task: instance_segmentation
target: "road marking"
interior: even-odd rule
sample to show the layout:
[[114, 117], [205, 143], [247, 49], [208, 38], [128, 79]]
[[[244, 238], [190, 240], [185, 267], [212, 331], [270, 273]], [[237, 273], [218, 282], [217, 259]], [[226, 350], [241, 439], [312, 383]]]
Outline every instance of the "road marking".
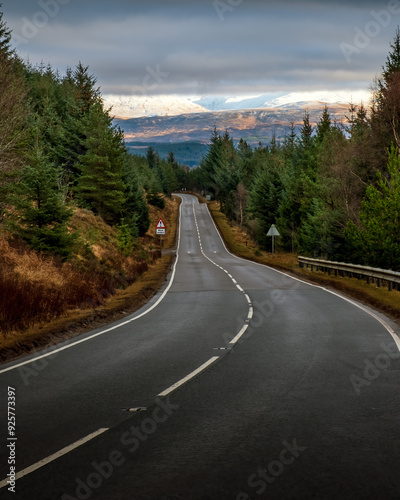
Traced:
[[[55, 460], [67, 454], [75, 449], [91, 440], [105, 432], [110, 429], [106, 428], [102, 428], [68, 446], [48, 457], [26, 468], [19, 472], [15, 476], [15, 480], [18, 480], [23, 477], [50, 463]], [[9, 478], [0, 481], [0, 489], [8, 485]]]
[[396, 344], [396, 346], [400, 352], [400, 339], [399, 337], [388, 323], [373, 312], [352, 300], [340, 294], [325, 288], [318, 285], [312, 284], [278, 270], [271, 267], [265, 264], [263, 264], [239, 257], [230, 252], [227, 248], [219, 230], [218, 229], [207, 206], [207, 211], [216, 231], [225, 250], [228, 254], [237, 259], [245, 262], [248, 264], [253, 264], [257, 266], [265, 267], [275, 272], [291, 279], [315, 288], [319, 288], [319, 289], [336, 296], [341, 299], [346, 301], [351, 304], [363, 311], [378, 321], [387, 331], [391, 336]]
[[168, 395], [183, 385], [197, 375], [203, 371], [209, 366], [217, 360], [220, 358], [216, 356], [214, 357], [213, 357], [205, 363], [185, 377], [174, 384], [164, 391], [161, 393], [157, 395], [160, 397], [164, 397]]
[[247, 330], [249, 328], [249, 324], [245, 324], [235, 338], [230, 341], [230, 344], [236, 344], [244, 334]]
[[178, 241], [175, 261], [173, 266], [170, 280], [166, 288], [157, 301], [144, 312], [130, 319], [109, 328], [107, 328], [97, 333], [80, 340], [71, 343], [65, 346], [44, 354], [30, 359], [4, 369], [0, 370], [0, 375], [4, 373], [21, 367], [28, 364], [33, 363], [41, 359], [51, 356], [53, 356], [58, 353], [71, 348], [117, 329], [139, 319], [149, 313], [154, 309], [162, 302], [172, 286], [175, 277], [177, 264], [179, 259], [179, 253], [181, 238], [181, 227], [182, 205], [181, 203], [179, 214], [179, 224]]
[[[248, 317], [247, 317], [246, 321], [250, 321], [253, 316], [253, 309], [250, 297], [248, 295], [238, 284], [234, 278], [229, 272], [229, 271], [220, 266], [211, 259], [205, 254], [203, 250], [201, 237], [198, 231], [198, 236], [201, 252], [206, 259], [214, 265], [226, 273], [238, 289], [238, 290], [242, 292], [247, 300], [249, 307]], [[195, 206], [193, 202], [192, 206], [193, 208], [193, 213], [196, 226], [197, 226], [197, 218], [195, 210]], [[246, 327], [246, 328], [250, 325], [247, 325]], [[221, 241], [222, 239], [220, 235]], [[215, 224], [214, 225], [216, 228]], [[218, 231], [217, 232], [219, 235]]]

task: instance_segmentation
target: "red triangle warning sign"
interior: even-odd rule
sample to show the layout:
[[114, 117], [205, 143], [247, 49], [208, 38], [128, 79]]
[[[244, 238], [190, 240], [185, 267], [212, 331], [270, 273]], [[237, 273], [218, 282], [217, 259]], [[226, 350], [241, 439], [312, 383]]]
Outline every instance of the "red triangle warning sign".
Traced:
[[160, 219], [156, 227], [157, 228], [161, 228], [165, 229], [165, 225], [162, 219]]

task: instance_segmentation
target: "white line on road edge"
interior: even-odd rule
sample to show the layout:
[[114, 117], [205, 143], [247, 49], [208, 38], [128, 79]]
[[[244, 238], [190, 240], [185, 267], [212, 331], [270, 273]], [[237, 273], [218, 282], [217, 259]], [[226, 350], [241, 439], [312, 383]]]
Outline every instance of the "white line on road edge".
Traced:
[[245, 324], [235, 338], [230, 341], [230, 344], [236, 344], [244, 334], [247, 330], [249, 328], [249, 324]]
[[202, 365], [197, 369], [176, 383], [171, 386], [167, 389], [158, 395], [160, 397], [164, 397], [168, 395], [197, 375], [203, 371], [209, 366], [217, 360], [220, 358], [217, 356], [212, 358]]
[[227, 248], [219, 230], [218, 229], [207, 205], [207, 211], [210, 218], [212, 222], [226, 252], [230, 255], [235, 258], [243, 261], [249, 264], [253, 264], [258, 266], [265, 267], [275, 272], [294, 280], [312, 287], [321, 289], [326, 292], [336, 296], [343, 300], [344, 300], [363, 311], [372, 317], [380, 323], [387, 331], [391, 336], [396, 344], [396, 346], [400, 352], [400, 338], [394, 331], [390, 325], [376, 314], [360, 304], [340, 294], [318, 285], [312, 284], [273, 268], [265, 264], [261, 264], [238, 256], [230, 252]]
[[82, 339], [47, 353], [1, 370], [0, 369], [0, 374], [4, 373], [34, 362], [49, 356], [53, 356], [58, 353], [73, 347], [79, 344], [86, 342], [111, 331], [115, 330], [132, 322], [146, 315], [158, 306], [162, 301], [171, 288], [175, 277], [176, 269], [179, 258], [179, 254], [181, 235], [181, 222], [182, 204], [180, 205], [179, 220], [179, 227], [176, 257], [173, 267], [171, 277], [167, 287], [157, 301], [147, 310], [135, 317], [123, 322]]
[[[70, 452], [105, 432], [110, 429], [106, 428], [102, 428], [68, 446], [48, 457], [38, 462], [31, 466], [26, 468], [19, 472], [15, 476], [15, 480], [18, 480], [23, 477], [31, 473]], [[9, 478], [0, 481], [0, 489], [8, 485]]]

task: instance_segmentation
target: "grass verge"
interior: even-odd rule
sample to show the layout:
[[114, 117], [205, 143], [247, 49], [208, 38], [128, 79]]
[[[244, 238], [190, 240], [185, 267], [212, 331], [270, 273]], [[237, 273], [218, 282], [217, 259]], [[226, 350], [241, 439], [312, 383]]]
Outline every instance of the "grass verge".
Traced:
[[[159, 253], [159, 238], [155, 236], [155, 226], [161, 216], [168, 227], [163, 243], [164, 252], [161, 258], [150, 260], [144, 271], [132, 283], [124, 289], [116, 290], [94, 307], [88, 307], [71, 308], [58, 317], [39, 322], [25, 329], [17, 330], [6, 336], [0, 337], [0, 361], [5, 362], [53, 345], [76, 336], [87, 331], [108, 324], [134, 312], [147, 303], [150, 298], [156, 293], [166, 280], [174, 260], [179, 211], [180, 199], [174, 198], [163, 211], [158, 210], [151, 206], [151, 225], [149, 231], [141, 240], [141, 245], [149, 252]], [[49, 274], [54, 271], [47, 269]]]

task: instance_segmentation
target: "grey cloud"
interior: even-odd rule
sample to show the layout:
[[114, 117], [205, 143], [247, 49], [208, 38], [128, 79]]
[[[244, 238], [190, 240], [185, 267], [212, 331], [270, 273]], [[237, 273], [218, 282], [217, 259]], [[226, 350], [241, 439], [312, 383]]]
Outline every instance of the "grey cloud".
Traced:
[[[368, 86], [385, 61], [396, 27], [400, 22], [400, 14], [392, 15], [386, 26], [378, 26], [380, 31], [359, 49], [356, 45], [350, 64], [343, 52], [343, 44], [350, 47], [355, 45], [356, 28], [362, 31], [373, 19], [371, 11], [386, 10], [390, 1], [288, 1], [243, 0], [236, 8], [227, 11], [226, 18], [223, 23], [213, 6], [213, 1], [135, 1], [69, 0], [46, 25], [39, 29], [36, 35], [20, 45], [18, 50], [34, 62], [49, 62], [62, 71], [80, 61], [90, 66], [104, 92], [123, 93], [195, 93], [210, 90], [214, 93], [244, 93], [283, 90], [343, 88], [357, 85], [361, 88]], [[31, 20], [41, 5], [58, 0], [41, 0], [42, 2], [3, 0], [5, 19], [18, 35], [23, 34], [24, 22]]]

